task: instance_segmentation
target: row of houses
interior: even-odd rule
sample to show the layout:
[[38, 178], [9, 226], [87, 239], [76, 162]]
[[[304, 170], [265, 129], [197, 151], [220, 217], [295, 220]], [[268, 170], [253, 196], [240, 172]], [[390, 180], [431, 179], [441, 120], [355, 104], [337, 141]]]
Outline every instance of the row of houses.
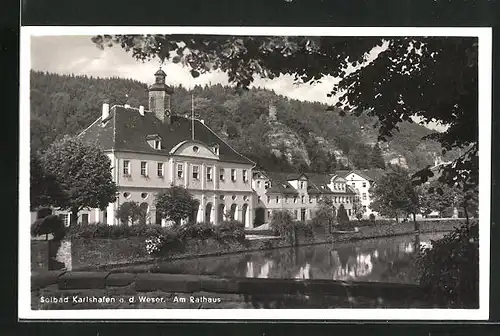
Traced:
[[[358, 197], [367, 217], [371, 214], [369, 189], [382, 171], [338, 171], [328, 175], [312, 174], [289, 174], [256, 170], [256, 164], [236, 151], [202, 121], [172, 114], [170, 106], [170, 96], [173, 91], [166, 83], [166, 73], [160, 69], [155, 74], [155, 83], [149, 87], [149, 109], [128, 106], [103, 104], [102, 115], [79, 135], [82, 140], [99, 144], [111, 161], [113, 178], [119, 189], [117, 200], [109, 204], [106, 210], [90, 209], [81, 211], [78, 221], [82, 223], [103, 222], [112, 225], [119, 224], [115, 214], [119, 206], [125, 202], [136, 201], [147, 211], [149, 223], [167, 225], [164, 219], [160, 218], [155, 208], [155, 195], [163, 189], [173, 186], [184, 186], [199, 202], [199, 207], [192, 217], [195, 221], [218, 223], [229, 218], [239, 220], [249, 227], [267, 222], [275, 210], [290, 210], [298, 220], [307, 220], [312, 218], [321, 198], [330, 198], [336, 206], [344, 205], [349, 216], [353, 217], [353, 201]], [[69, 214], [61, 213], [65, 220], [69, 222]]]

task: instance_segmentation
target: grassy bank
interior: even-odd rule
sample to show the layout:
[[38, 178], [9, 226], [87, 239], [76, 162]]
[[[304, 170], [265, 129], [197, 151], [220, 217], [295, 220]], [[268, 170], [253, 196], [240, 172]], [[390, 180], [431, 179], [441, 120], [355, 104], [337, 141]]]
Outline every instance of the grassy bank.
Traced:
[[[168, 252], [168, 254], [152, 257], [146, 252], [145, 245], [146, 237], [133, 237], [115, 239], [93, 238], [72, 238], [72, 264], [73, 270], [86, 270], [138, 264], [154, 261], [172, 260], [248, 252], [288, 247], [292, 245], [285, 239], [267, 239], [247, 240], [240, 242], [235, 241], [223, 242], [214, 238], [198, 239], [189, 239], [181, 246]], [[391, 224], [361, 227], [358, 232], [354, 232], [343, 234], [327, 234], [315, 230], [313, 237], [298, 236], [298, 244], [301, 246], [328, 243], [342, 243], [365, 239], [389, 237], [414, 233], [413, 223], [401, 223], [396, 225]], [[420, 229], [422, 233], [445, 232], [460, 224], [458, 221], [432, 221], [421, 222]]]

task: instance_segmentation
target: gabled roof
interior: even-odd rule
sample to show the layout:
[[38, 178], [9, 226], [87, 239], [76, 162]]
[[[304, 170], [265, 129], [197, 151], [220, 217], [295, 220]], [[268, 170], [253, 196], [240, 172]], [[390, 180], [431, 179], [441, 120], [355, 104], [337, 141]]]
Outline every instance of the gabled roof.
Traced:
[[[103, 126], [100, 119], [85, 130], [79, 136], [86, 141], [95, 141], [105, 150], [111, 150], [144, 153], [169, 155], [169, 151], [176, 145], [192, 138], [192, 120], [181, 116], [172, 116], [172, 122], [168, 124], [162, 122], [151, 112], [147, 112], [142, 115], [135, 108], [126, 108], [122, 106], [113, 106], [110, 110], [110, 116]], [[238, 153], [220, 138], [209, 128], [203, 123], [195, 119], [195, 140], [200, 142], [208, 146], [219, 145], [219, 157], [220, 161], [255, 165], [255, 163]], [[154, 134], [162, 138], [162, 149], [158, 150], [152, 148], [147, 142], [147, 137]]]
[[[365, 179], [369, 181], [376, 181], [386, 173], [383, 169], [364, 169], [362, 170], [351, 170], [346, 172], [348, 173], [344, 173], [347, 171], [342, 171], [342, 174], [344, 178], [348, 176], [349, 174], [354, 173]], [[337, 174], [341, 175], [340, 173]]]
[[284, 173], [266, 172], [266, 174], [269, 178], [271, 182], [271, 187], [265, 192], [272, 193], [276, 193], [296, 195], [299, 193], [288, 181], [288, 174]]

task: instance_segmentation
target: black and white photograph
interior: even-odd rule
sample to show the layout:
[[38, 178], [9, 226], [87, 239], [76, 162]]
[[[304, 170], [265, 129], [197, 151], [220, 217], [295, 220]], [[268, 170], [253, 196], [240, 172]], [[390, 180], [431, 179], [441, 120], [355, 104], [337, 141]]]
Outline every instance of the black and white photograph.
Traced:
[[92, 27], [21, 27], [19, 254], [19, 317], [38, 319], [270, 319], [479, 320], [488, 318], [489, 294], [491, 150], [491, 28], [474, 28]]

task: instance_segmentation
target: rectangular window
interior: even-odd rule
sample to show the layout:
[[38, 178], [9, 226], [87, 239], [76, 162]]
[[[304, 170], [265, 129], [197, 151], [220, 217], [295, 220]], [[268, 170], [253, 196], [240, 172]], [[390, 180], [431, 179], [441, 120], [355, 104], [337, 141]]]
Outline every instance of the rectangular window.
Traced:
[[179, 178], [183, 178], [183, 164], [177, 164], [177, 177]]
[[300, 189], [303, 189], [304, 187], [304, 182], [301, 181], [300, 184]]
[[247, 170], [243, 170], [243, 182], [246, 182], [244, 183], [248, 182], [248, 172]]
[[161, 150], [161, 142], [159, 140], [155, 140], [154, 143], [154, 148], [159, 150], [160, 148]]
[[366, 193], [363, 193], [362, 195], [362, 199], [365, 200], [367, 199], [367, 197]]
[[206, 173], [207, 181], [212, 181], [212, 167], [207, 167], [206, 169]]
[[82, 214], [82, 224], [88, 224], [88, 220], [89, 216], [88, 214]]
[[276, 204], [280, 203], [279, 202], [279, 196], [276, 196]]
[[270, 196], [267, 196], [267, 203], [269, 204], [271, 200]]
[[141, 161], [141, 176], [148, 176], [147, 171], [147, 162], [143, 161]]
[[297, 203], [297, 196], [294, 196], [294, 203]]
[[313, 197], [309, 197], [309, 203], [312, 203], [313, 201]]
[[59, 217], [63, 222], [65, 226], [68, 226], [68, 221], [69, 215], [67, 214], [59, 214]]
[[270, 182], [271, 181], [265, 181], [265, 189], [269, 189], [271, 185]]
[[352, 186], [355, 187], [355, 183], [352, 183]]
[[337, 197], [335, 196], [333, 200], [335, 204], [336, 202], [337, 204]]
[[198, 180], [199, 178], [199, 166], [195, 165], [192, 168], [192, 175], [193, 179], [194, 179]]
[[236, 169], [231, 169], [231, 181], [235, 182], [236, 180]]
[[351, 216], [351, 209], [348, 209], [348, 215]]
[[123, 175], [128, 175], [126, 176], [130, 175], [130, 161], [128, 160], [124, 160], [123, 163]]
[[268, 210], [267, 212], [268, 218], [269, 220], [271, 217], [271, 211]]
[[367, 187], [366, 186], [366, 182], [363, 182], [362, 185], [363, 188]]
[[289, 199], [288, 196], [285, 196], [285, 203], [288, 203]]
[[163, 177], [164, 175], [164, 164], [162, 162], [158, 162], [157, 165], [157, 176], [159, 177]]
[[262, 197], [258, 196], [258, 203], [261, 203], [261, 198]]
[[301, 196], [301, 202], [304, 203], [305, 203], [305, 196]]
[[224, 173], [225, 173], [223, 168], [220, 168], [219, 171], [219, 179], [220, 181], [224, 181]]

